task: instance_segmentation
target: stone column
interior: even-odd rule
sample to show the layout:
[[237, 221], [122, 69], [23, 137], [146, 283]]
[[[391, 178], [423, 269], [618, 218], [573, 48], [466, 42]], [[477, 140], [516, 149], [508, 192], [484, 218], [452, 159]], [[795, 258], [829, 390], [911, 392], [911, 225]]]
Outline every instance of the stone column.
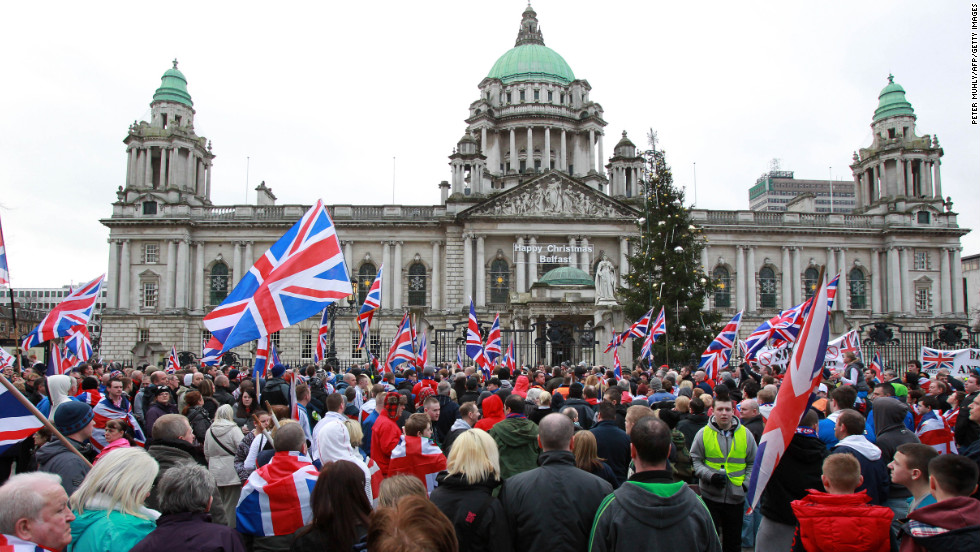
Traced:
[[802, 285], [801, 276], [802, 272], [801, 263], [801, 247], [793, 247], [792, 252], [792, 272], [791, 276], [792, 288], [793, 306], [802, 303]]
[[254, 265], [255, 261], [253, 250], [254, 241], [245, 241], [245, 249], [243, 261], [243, 274], [249, 271], [252, 266]]
[[120, 256], [118, 276], [118, 308], [128, 311], [131, 307], [131, 273], [132, 275], [130, 256], [130, 242], [128, 239], [118, 240], [120, 248]]
[[910, 281], [909, 249], [906, 247], [899, 248], [900, 272], [900, 276], [902, 299], [901, 303], [903, 312], [907, 314], [913, 312], [913, 303], [912, 305], [913, 293], [912, 286]]
[[551, 170], [550, 145], [550, 127], [545, 126], [544, 131], [544, 148], [543, 153], [542, 166], [543, 170]]
[[210, 198], [212, 166], [209, 162], [206, 166], [205, 181], [205, 197]]
[[934, 176], [933, 180], [934, 188], [934, 197], [939, 199], [943, 199], [943, 194], [941, 186], [941, 182], [940, 169], [941, 161], [940, 159], [936, 159], [933, 164], [933, 168]]
[[432, 251], [432, 259], [431, 263], [432, 269], [431, 283], [432, 293], [432, 310], [440, 310], [442, 306], [442, 294], [443, 282], [441, 272], [440, 241], [431, 241]]
[[933, 193], [932, 162], [924, 160], [922, 164], [924, 176], [923, 184], [920, 193], [922, 195], [928, 195]]
[[745, 246], [737, 245], [736, 248], [736, 310], [742, 310], [746, 308], [746, 275], [745, 252]]
[[620, 241], [620, 251], [619, 280], [620, 286], [626, 286], [626, 275], [629, 271], [628, 259], [629, 247], [629, 242], [627, 238], [621, 236]]
[[194, 310], [201, 311], [204, 307], [204, 290], [206, 286], [203, 269], [205, 264], [204, 249], [204, 243], [200, 241], [195, 242], [196, 252], [195, 281], [194, 292], [195, 296], [194, 303]]
[[567, 154], [566, 129], [562, 129], [561, 133], [560, 150], [560, 157], [558, 163], [561, 170], [568, 171]]
[[745, 281], [747, 285], [746, 304], [747, 312], [754, 313], [757, 307], [756, 296], [756, 267], [754, 253], [755, 246], [746, 246], [747, 254], [747, 263]]
[[120, 268], [119, 270], [118, 240], [110, 239], [108, 241], [110, 250], [109, 253], [109, 261], [107, 279], [107, 299], [106, 304], [109, 309], [114, 309], [119, 307], [118, 300], [118, 291]]
[[514, 253], [515, 274], [516, 282], [515, 290], [519, 293], [524, 293], [526, 290], [526, 267], [525, 260], [527, 254], [519, 249], [524, 247], [524, 236], [518, 236], [515, 242], [518, 249]]
[[129, 187], [132, 186], [133, 177], [134, 173], [134, 155], [136, 150], [131, 145], [127, 150], [127, 170], [126, 174], [125, 187]]
[[466, 233], [462, 235], [464, 248], [463, 254], [464, 272], [464, 296], [466, 301], [475, 300], [473, 296], [473, 255], [472, 234]]
[[160, 173], [159, 187], [162, 189], [166, 189], [167, 175], [167, 167], [168, 157], [167, 153], [168, 151], [166, 147], [161, 147], [160, 150], [159, 173]]
[[233, 274], [232, 283], [232, 288], [238, 283], [243, 275], [242, 265], [241, 242], [233, 242], [233, 251], [232, 270]]
[[195, 165], [196, 169], [195, 176], [195, 190], [197, 195], [204, 195], [205, 191], [205, 165], [202, 159], [197, 159]]
[[[529, 290], [538, 280], [538, 271], [537, 267], [538, 253], [529, 253], [528, 274], [528, 284], [527, 289]], [[536, 236], [530, 236], [528, 240], [528, 246], [536, 246]]]
[[194, 183], [194, 173], [193, 169], [194, 163], [193, 149], [188, 148], [188, 153], [185, 166], [183, 168], [185, 171], [185, 182], [186, 184], [185, 189], [192, 192], [195, 188]]
[[526, 170], [529, 172], [533, 172], [534, 168], [534, 161], [533, 156], [534, 152], [533, 145], [533, 127], [528, 126], [527, 131], [526, 158]]
[[598, 165], [598, 170], [601, 174], [605, 165], [604, 151], [603, 144], [603, 139], [604, 133], [600, 131], [598, 135], [598, 159], [597, 157]]
[[582, 237], [581, 242], [582, 250], [579, 255], [579, 268], [588, 274], [591, 274], [590, 260], [591, 258], [588, 251], [589, 241], [587, 237]]
[[175, 296], [176, 280], [176, 256], [177, 240], [167, 240], [167, 247], [166, 276], [161, 288], [161, 304], [162, 308], [174, 308], [175, 304], [174, 300]]
[[948, 248], [939, 248], [940, 264], [940, 312], [945, 315], [952, 313], [952, 303], [951, 286], [952, 280], [950, 262], [950, 252]]
[[177, 248], [177, 274], [176, 285], [175, 308], [180, 309], [187, 309], [187, 293], [189, 270], [188, 262], [189, 260], [189, 247], [187, 239], [180, 239]]
[[516, 171], [519, 166], [518, 161], [518, 157], [516, 143], [516, 136], [515, 129], [511, 128], [510, 131], [510, 165], [509, 170]]
[[384, 276], [381, 281], [382, 290], [381, 291], [381, 305], [386, 308], [394, 308], [394, 296], [392, 290], [391, 282], [395, 279], [394, 273], [396, 268], [391, 262], [391, 242], [385, 241], [381, 243], [381, 261], [387, 269], [384, 273]]
[[880, 249], [872, 249], [870, 253], [871, 287], [871, 315], [879, 314], [883, 312], [882, 305], [882, 283], [880, 263]]
[[792, 268], [790, 258], [790, 247], [786, 246], [781, 246], [782, 253], [781, 260], [781, 290], [782, 308], [785, 310], [794, 306], [792, 292]]
[[901, 272], [899, 254], [896, 247], [892, 246], [887, 251], [886, 255], [888, 267], [888, 312], [893, 313], [897, 313], [901, 312], [902, 304]]
[[905, 166], [905, 179], [908, 184], [909, 189], [912, 190], [914, 187], [913, 183], [912, 168], [912, 159], [906, 159]]
[[589, 131], [588, 155], [589, 165], [589, 171], [585, 171], [587, 172], [596, 170], [595, 155], [595, 131], [591, 129]]
[[955, 247], [952, 251], [953, 255], [952, 262], [952, 272], [953, 276], [952, 289], [953, 295], [952, 299], [953, 311], [956, 314], [965, 314], [962, 271], [961, 258], [961, 247]]
[[573, 268], [577, 267], [578, 263], [578, 258], [577, 253], [573, 252], [573, 248], [577, 246], [577, 240], [573, 235], [568, 238], [569, 253], [568, 251], [568, 266]]
[[143, 182], [146, 187], [153, 187], [152, 176], [152, 147], [147, 146], [144, 151], [144, 164], [143, 162], [144, 171]]
[[904, 176], [904, 160], [901, 158], [895, 158], [895, 170], [898, 183], [898, 188], [904, 196], [912, 196], [909, 183]]
[[838, 268], [841, 272], [841, 279], [837, 288], [836, 305], [837, 310], [845, 311], [849, 309], [848, 298], [849, 285], [848, 278], [848, 274], [846, 260], [846, 248], [841, 248], [837, 251], [838, 255]]
[[487, 150], [486, 146], [487, 142], [487, 127], [481, 128], [481, 132], [480, 153], [486, 155]]
[[168, 155], [168, 175], [167, 188], [177, 187], [179, 183], [177, 175], [177, 165], [179, 158], [179, 147], [172, 147]]
[[401, 309], [403, 304], [402, 301], [402, 273], [403, 269], [402, 254], [402, 249], [403, 241], [394, 241], [394, 254], [392, 270], [390, 272], [392, 279], [392, 303], [394, 309]]
[[476, 246], [476, 299], [477, 307], [486, 307], [486, 268], [485, 245], [485, 236], [478, 234]]

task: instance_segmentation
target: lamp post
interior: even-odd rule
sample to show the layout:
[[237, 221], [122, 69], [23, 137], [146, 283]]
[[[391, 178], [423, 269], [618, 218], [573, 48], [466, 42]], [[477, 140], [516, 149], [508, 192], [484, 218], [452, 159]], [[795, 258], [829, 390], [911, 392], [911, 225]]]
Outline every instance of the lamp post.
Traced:
[[346, 297], [348, 305], [341, 307], [336, 302], [330, 303], [327, 307], [327, 311], [329, 327], [329, 347], [325, 357], [328, 365], [339, 369], [335, 341], [335, 322], [338, 311], [349, 312], [356, 312], [358, 308], [357, 306], [358, 290], [358, 280], [356, 275], [352, 274], [349, 277], [352, 290], [350, 295]]

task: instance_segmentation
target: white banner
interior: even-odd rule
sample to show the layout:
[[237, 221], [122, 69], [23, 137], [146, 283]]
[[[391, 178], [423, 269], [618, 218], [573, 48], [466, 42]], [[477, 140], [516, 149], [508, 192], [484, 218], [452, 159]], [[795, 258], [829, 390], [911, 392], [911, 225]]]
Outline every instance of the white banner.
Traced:
[[939, 350], [926, 347], [922, 347], [920, 355], [923, 371], [934, 376], [940, 368], [948, 368], [951, 377], [963, 380], [972, 372], [980, 370], [980, 349]]
[[[842, 370], [846, 363], [843, 362], [843, 353], [849, 350], [854, 351], [860, 360], [862, 355], [857, 331], [852, 330], [840, 337], [829, 342], [825, 358], [826, 366], [830, 369], [836, 371]], [[759, 366], [777, 367], [781, 370], [784, 370], [789, 361], [793, 349], [787, 343], [779, 347], [765, 346], [756, 354], [756, 361]]]

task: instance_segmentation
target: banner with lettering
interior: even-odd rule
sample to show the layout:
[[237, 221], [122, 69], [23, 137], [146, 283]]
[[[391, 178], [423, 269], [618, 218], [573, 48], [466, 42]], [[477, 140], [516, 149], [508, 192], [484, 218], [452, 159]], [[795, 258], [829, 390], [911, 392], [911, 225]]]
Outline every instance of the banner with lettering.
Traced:
[[942, 368], [949, 370], [950, 376], [962, 380], [966, 378], [971, 372], [980, 372], [980, 349], [968, 349], [944, 350], [922, 347], [920, 354], [920, 360], [924, 372], [934, 376]]

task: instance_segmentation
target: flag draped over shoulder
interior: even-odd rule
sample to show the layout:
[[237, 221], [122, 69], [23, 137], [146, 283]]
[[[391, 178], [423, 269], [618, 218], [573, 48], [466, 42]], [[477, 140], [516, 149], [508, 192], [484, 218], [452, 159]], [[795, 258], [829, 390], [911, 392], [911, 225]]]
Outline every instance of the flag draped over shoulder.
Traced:
[[44, 548], [32, 542], [22, 540], [12, 535], [0, 534], [0, 551], [5, 552], [50, 552], [49, 549]]
[[123, 396], [121, 406], [114, 405], [109, 398], [105, 398], [93, 407], [95, 426], [90, 442], [95, 449], [100, 451], [108, 444], [105, 439], [105, 431], [106, 423], [112, 419], [118, 419], [124, 421], [133, 429], [135, 443], [145, 447], [146, 439], [141, 427], [132, 413], [129, 401]]
[[931, 411], [923, 415], [915, 432], [921, 443], [932, 447], [940, 454], [957, 454], [957, 449], [953, 432], [950, 428], [947, 421], [935, 411]]
[[105, 275], [101, 276], [74, 290], [49, 312], [35, 329], [25, 337], [21, 348], [25, 350], [55, 338], [68, 336], [76, 326], [87, 325], [94, 309]]
[[772, 474], [792, 438], [807, 407], [812, 392], [819, 380], [825, 358], [829, 333], [829, 305], [827, 299], [828, 287], [822, 279], [818, 284], [811, 307], [803, 313], [801, 326], [782, 385], [778, 392], [775, 405], [770, 414], [759, 444], [749, 483], [747, 498], [751, 507], [755, 508]]
[[446, 459], [441, 450], [428, 439], [417, 436], [402, 436], [398, 445], [392, 450], [389, 468], [389, 476], [401, 473], [413, 475], [421, 480], [426, 486], [429, 495], [437, 485], [436, 480], [438, 473], [446, 469]]
[[260, 536], [288, 535], [310, 522], [312, 515], [310, 500], [319, 473], [308, 457], [296, 452], [277, 452], [270, 463], [255, 470], [249, 477], [242, 490], [236, 509], [237, 530], [245, 534]]
[[35, 417], [28, 408], [19, 401], [17, 397], [4, 386], [0, 386], [0, 454], [9, 447], [18, 443], [31, 436], [44, 425]]
[[328, 305], [350, 294], [352, 289], [347, 269], [334, 226], [323, 203], [320, 199], [295, 225], [255, 262], [224, 301], [204, 318], [204, 324], [223, 346], [222, 352], [260, 338], [306, 319], [319, 312]]

